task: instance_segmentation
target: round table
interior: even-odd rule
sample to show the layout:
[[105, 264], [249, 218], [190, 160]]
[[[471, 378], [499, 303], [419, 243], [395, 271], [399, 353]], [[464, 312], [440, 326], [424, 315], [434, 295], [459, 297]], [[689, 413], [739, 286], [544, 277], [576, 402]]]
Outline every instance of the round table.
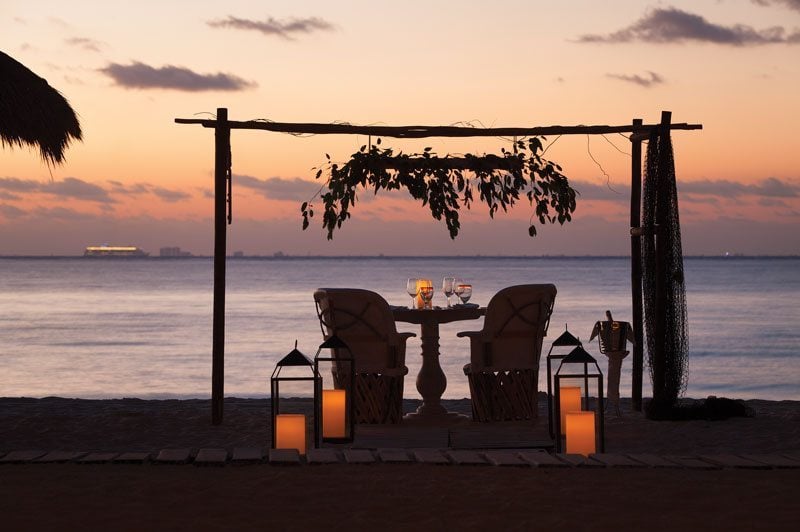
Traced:
[[447, 411], [441, 404], [441, 398], [446, 388], [447, 380], [439, 361], [439, 324], [457, 321], [477, 319], [485, 314], [485, 307], [463, 307], [422, 309], [394, 308], [392, 311], [395, 321], [408, 323], [419, 324], [421, 329], [422, 365], [416, 379], [416, 387], [422, 398], [422, 404], [418, 407], [416, 412], [404, 416], [404, 421], [434, 424], [465, 417]]

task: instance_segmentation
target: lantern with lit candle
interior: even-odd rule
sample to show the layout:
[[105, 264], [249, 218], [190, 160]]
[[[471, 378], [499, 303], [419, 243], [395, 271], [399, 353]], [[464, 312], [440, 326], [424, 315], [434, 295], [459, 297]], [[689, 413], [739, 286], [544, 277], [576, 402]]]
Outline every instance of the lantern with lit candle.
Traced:
[[[319, 387], [318, 394], [321, 399], [318, 403], [318, 410], [316, 414], [317, 425], [317, 434], [321, 437], [322, 442], [341, 443], [352, 442], [354, 435], [354, 423], [355, 417], [353, 395], [355, 387], [355, 361], [351, 352], [346, 343], [334, 334], [328, 338], [320, 345], [314, 360], [315, 371], [319, 378]], [[323, 356], [326, 350], [330, 350], [330, 356]], [[329, 365], [330, 371], [325, 370]]]
[[[318, 446], [318, 427], [317, 416], [319, 400], [320, 379], [313, 362], [297, 349], [296, 343], [295, 348], [278, 362], [271, 378], [272, 449], [297, 449], [300, 454], [304, 455], [309, 445]], [[302, 403], [292, 402], [282, 399], [280, 385], [291, 385], [292, 393], [297, 393], [302, 388], [299, 393], [306, 393], [311, 392], [313, 399], [313, 409], [301, 408]], [[309, 426], [313, 427], [313, 438], [308, 438]], [[308, 416], [314, 417], [313, 423], [309, 425]]]
[[[572, 425], [575, 430], [572, 440], [573, 444], [586, 437], [587, 426], [591, 426], [591, 437], [595, 444], [591, 452], [597, 450], [604, 453], [604, 420], [603, 375], [595, 359], [579, 345], [563, 358], [554, 376], [554, 392], [555, 410], [559, 415], [553, 415], [555, 426], [554, 432], [557, 453], [563, 451], [562, 439], [566, 438], [567, 452], [571, 452], [569, 434], [571, 416], [572, 412], [587, 412], [591, 414], [591, 424], [587, 421], [590, 416], [575, 416]], [[580, 401], [575, 403], [575, 387], [580, 389]], [[573, 406], [563, 405], [568, 408], [562, 410], [562, 400], [566, 402], [571, 401]], [[589, 446], [581, 444], [578, 448], [589, 450]], [[570, 411], [569, 408], [578, 408]]]
[[[547, 374], [548, 421], [549, 434], [551, 438], [555, 438], [554, 415], [555, 402], [552, 394], [553, 378], [553, 367], [556, 362], [560, 362], [574, 348], [582, 345], [581, 341], [569, 332], [565, 325], [565, 330], [552, 344], [546, 358]], [[564, 420], [562, 416], [561, 425], [564, 426]], [[565, 401], [561, 401], [562, 405]]]
[[595, 412], [591, 411], [569, 411], [565, 417], [565, 441], [566, 453], [571, 454], [581, 454], [587, 456], [596, 452], [596, 443]]

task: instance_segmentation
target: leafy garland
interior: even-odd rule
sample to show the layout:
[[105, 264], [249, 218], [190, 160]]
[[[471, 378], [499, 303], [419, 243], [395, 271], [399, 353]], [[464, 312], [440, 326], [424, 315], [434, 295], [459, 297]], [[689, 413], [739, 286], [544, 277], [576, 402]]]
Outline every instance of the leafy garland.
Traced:
[[[330, 155], [326, 154], [327, 161], [317, 169], [316, 179], [328, 174], [327, 191], [320, 194], [324, 209], [322, 221], [329, 240], [333, 238], [333, 234], [350, 216], [350, 211], [357, 201], [357, 189], [373, 190], [376, 195], [379, 190], [398, 190], [404, 187], [413, 198], [429, 206], [431, 214], [438, 221], [444, 217], [451, 239], [457, 237], [460, 227], [459, 210], [462, 205], [469, 210], [473, 201], [473, 191], [477, 188], [480, 200], [487, 204], [491, 218], [500, 208], [505, 212], [524, 195], [535, 209], [534, 215], [541, 224], [570, 221], [576, 206], [576, 192], [570, 185], [560, 166], [542, 157], [542, 143], [540, 138], [533, 137], [513, 143], [513, 151], [501, 150], [502, 155], [477, 156], [466, 153], [461, 160], [449, 156], [439, 157], [428, 147], [421, 153], [395, 155], [391, 148], [380, 148], [380, 138], [375, 145], [361, 147], [345, 164], [332, 163]], [[305, 201], [301, 206], [304, 231], [314, 215], [314, 204]], [[532, 222], [528, 231], [532, 238], [538, 232]]]

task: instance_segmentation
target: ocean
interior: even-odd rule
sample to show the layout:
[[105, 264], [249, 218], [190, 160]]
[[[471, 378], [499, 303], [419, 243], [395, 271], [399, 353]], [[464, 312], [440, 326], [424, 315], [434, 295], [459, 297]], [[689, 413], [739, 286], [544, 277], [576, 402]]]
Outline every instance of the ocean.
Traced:
[[[213, 269], [211, 258], [160, 259], [0, 258], [0, 396], [107, 398], [205, 398], [210, 397]], [[406, 305], [411, 301], [404, 288], [408, 276], [434, 279], [434, 304], [445, 305], [440, 283], [445, 274], [470, 280], [475, 288], [471, 301], [484, 306], [497, 290], [517, 283], [554, 283], [559, 291], [542, 355], [542, 374], [549, 344], [567, 327], [606, 368], [596, 342], [587, 342], [594, 323], [609, 309], [617, 320], [631, 321], [630, 267], [628, 258], [566, 257], [519, 258], [501, 257], [402, 258], [378, 257], [324, 258], [289, 257], [228, 259], [224, 394], [239, 397], [268, 397], [269, 379], [277, 361], [295, 346], [312, 358], [322, 338], [311, 295], [316, 287], [359, 287], [377, 291], [392, 305]], [[692, 257], [685, 259], [689, 329], [689, 375], [686, 397], [722, 396], [746, 399], [800, 400], [800, 258]], [[470, 397], [462, 366], [469, 361], [468, 340], [455, 337], [458, 331], [480, 329], [480, 320], [450, 323], [441, 327], [440, 360], [448, 381], [444, 399]], [[406, 359], [409, 375], [405, 384], [405, 398], [419, 398], [414, 379], [421, 365], [419, 336], [409, 340]], [[631, 356], [623, 362], [621, 396], [630, 396]], [[398, 323], [398, 330], [420, 333], [412, 324]], [[649, 376], [645, 369], [644, 394], [649, 395]]]

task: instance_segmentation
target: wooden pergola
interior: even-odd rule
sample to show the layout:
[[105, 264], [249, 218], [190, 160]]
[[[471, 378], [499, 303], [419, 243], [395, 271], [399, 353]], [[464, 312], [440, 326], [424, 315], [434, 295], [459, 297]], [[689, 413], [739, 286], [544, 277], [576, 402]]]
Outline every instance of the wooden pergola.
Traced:
[[[702, 124], [671, 123], [671, 112], [663, 110], [659, 124], [644, 124], [642, 119], [634, 119], [631, 124], [618, 126], [600, 125], [481, 128], [449, 126], [361, 126], [345, 124], [294, 123], [256, 121], [229, 121], [227, 108], [218, 108], [216, 119], [174, 119], [177, 124], [196, 124], [215, 130], [214, 219], [214, 282], [212, 360], [212, 424], [222, 424], [224, 401], [224, 363], [226, 256], [227, 243], [226, 224], [231, 223], [231, 153], [230, 132], [235, 129], [256, 130], [296, 134], [336, 134], [402, 138], [459, 137], [518, 137], [556, 135], [601, 135], [613, 133], [629, 133], [631, 145], [631, 193], [630, 216], [632, 315], [635, 338], [632, 365], [632, 399], [634, 409], [642, 410], [643, 346], [643, 319], [641, 242], [642, 232], [640, 228], [642, 184], [642, 142], [650, 138], [652, 133], [668, 136], [671, 130], [702, 130]], [[457, 166], [459, 160], [454, 158], [453, 164]]]

